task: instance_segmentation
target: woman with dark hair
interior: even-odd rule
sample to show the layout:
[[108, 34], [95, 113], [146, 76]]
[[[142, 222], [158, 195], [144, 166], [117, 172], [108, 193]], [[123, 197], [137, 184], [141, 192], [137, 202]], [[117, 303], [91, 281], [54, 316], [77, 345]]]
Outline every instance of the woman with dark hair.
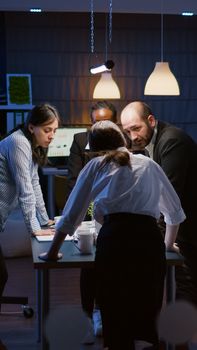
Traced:
[[[80, 284], [81, 300], [82, 308], [87, 317], [88, 317], [89, 321], [93, 320], [92, 327], [88, 330], [87, 335], [84, 339], [83, 344], [89, 344], [94, 343], [95, 336], [102, 336], [102, 325], [100, 313], [97, 303], [95, 299], [95, 282], [94, 269], [82, 268], [80, 275]], [[67, 192], [65, 202], [68, 198], [76, 182], [78, 176], [83, 167], [92, 159], [92, 155], [90, 150], [88, 141], [89, 135], [89, 129], [87, 132], [83, 132], [75, 134], [73, 140], [70, 150], [70, 154], [68, 158], [67, 167], [68, 172], [67, 179]], [[110, 120], [115, 123], [118, 123], [117, 112], [115, 106], [107, 100], [100, 100], [93, 103], [90, 109], [90, 119], [92, 124], [104, 120]], [[84, 220], [91, 220], [91, 217], [88, 212]]]
[[[158, 336], [156, 326], [156, 320], [162, 305], [166, 264], [165, 255], [165, 249], [178, 251], [175, 241], [179, 223], [185, 220], [185, 215], [181, 207], [180, 200], [163, 171], [155, 162], [141, 154], [132, 154], [127, 150], [124, 137], [117, 125], [109, 121], [102, 121], [93, 125], [90, 134], [89, 142], [91, 150], [97, 152], [97, 156], [88, 163], [81, 172], [74, 188], [64, 208], [62, 218], [58, 224], [56, 233], [48, 252], [41, 254], [40, 258], [44, 260], [54, 260], [61, 257], [59, 250], [67, 234], [72, 235], [83, 219], [90, 202], [94, 201], [94, 217], [102, 226], [99, 232], [96, 245], [95, 266], [95, 271], [97, 287], [96, 293], [102, 317], [104, 342], [104, 346], [108, 346], [108, 350], [133, 350], [135, 346], [135, 340], [141, 340], [146, 341], [158, 348]], [[157, 225], [157, 220], [160, 215], [160, 211], [164, 215], [166, 226], [165, 243]]]
[[[29, 113], [24, 124], [20, 125], [10, 132], [9, 135], [0, 141], [0, 230], [2, 232], [9, 214], [13, 209], [19, 205], [22, 211], [25, 223], [30, 234], [37, 235], [54, 234], [54, 231], [49, 227], [43, 230], [41, 226], [50, 226], [52, 223], [47, 214], [39, 182], [38, 169], [38, 165], [45, 165], [47, 156], [47, 149], [53, 138], [60, 121], [59, 115], [56, 109], [48, 104], [43, 104], [34, 107]], [[0, 297], [2, 296], [4, 287], [7, 280], [7, 270], [0, 246]]]

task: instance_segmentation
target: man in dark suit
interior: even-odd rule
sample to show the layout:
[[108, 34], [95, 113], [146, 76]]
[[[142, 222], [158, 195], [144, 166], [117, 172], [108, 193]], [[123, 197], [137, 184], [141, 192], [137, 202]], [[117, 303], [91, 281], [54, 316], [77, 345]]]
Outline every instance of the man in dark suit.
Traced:
[[[67, 199], [74, 186], [77, 179], [79, 173], [88, 161], [92, 158], [92, 154], [89, 150], [88, 137], [88, 131], [80, 133], [74, 135], [73, 142], [70, 149], [70, 154], [68, 160], [67, 167], [68, 171], [67, 182]], [[100, 312], [97, 305], [95, 305], [95, 277], [93, 269], [81, 269], [80, 281], [81, 297], [82, 307], [87, 316], [94, 321], [94, 334], [98, 336], [102, 335], [102, 326]], [[114, 105], [109, 102], [104, 100], [100, 100], [91, 106], [90, 116], [92, 124], [98, 121], [105, 120], [110, 120], [117, 124], [117, 113]], [[94, 342], [94, 337], [93, 333], [90, 328], [90, 330], [85, 339], [83, 343], [90, 344]], [[85, 220], [90, 220], [87, 214]]]
[[196, 227], [197, 205], [197, 145], [190, 136], [186, 134], [183, 130], [171, 125], [155, 119], [149, 106], [143, 102], [137, 101], [129, 104], [124, 108], [121, 114], [121, 121], [123, 129], [130, 136], [133, 148], [142, 149], [145, 147], [149, 152], [150, 157], [160, 165], [173, 185], [181, 201], [181, 203], [186, 215], [186, 220], [180, 226], [177, 239], [177, 243], [182, 254], [185, 258], [184, 266], [176, 269], [177, 299], [183, 299], [189, 301], [197, 306], [197, 236]]
[[[89, 151], [88, 138], [88, 131], [86, 132], [78, 133], [74, 135], [73, 142], [70, 149], [70, 153], [67, 164], [68, 173], [67, 180], [67, 199], [74, 186], [77, 179], [79, 173], [87, 162], [91, 159], [91, 155]], [[91, 123], [93, 124], [98, 121], [105, 120], [110, 120], [117, 124], [117, 112], [113, 104], [105, 100], [101, 100], [92, 105], [91, 109], [90, 114]]]

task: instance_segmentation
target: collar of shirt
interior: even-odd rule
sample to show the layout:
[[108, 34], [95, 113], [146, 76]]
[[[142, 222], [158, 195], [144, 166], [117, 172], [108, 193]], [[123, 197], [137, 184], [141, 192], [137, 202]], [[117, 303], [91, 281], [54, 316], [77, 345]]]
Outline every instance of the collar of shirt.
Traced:
[[151, 159], [153, 159], [153, 151], [156, 138], [157, 134], [157, 127], [158, 123], [156, 120], [156, 124], [154, 130], [153, 135], [150, 142], [145, 148], [148, 152]]
[[85, 148], [85, 150], [90, 150], [89, 143], [90, 142], [88, 142]]

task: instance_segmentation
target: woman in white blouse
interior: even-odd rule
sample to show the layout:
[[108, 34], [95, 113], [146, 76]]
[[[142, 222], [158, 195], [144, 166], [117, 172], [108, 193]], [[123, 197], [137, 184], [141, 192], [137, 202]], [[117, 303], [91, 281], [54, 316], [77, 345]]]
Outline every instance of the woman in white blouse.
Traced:
[[[13, 209], [19, 205], [22, 211], [25, 223], [30, 234], [37, 235], [50, 234], [54, 234], [54, 230], [49, 227], [44, 230], [40, 227], [48, 226], [52, 223], [47, 214], [39, 181], [38, 170], [38, 165], [44, 165], [46, 161], [46, 150], [53, 138], [60, 121], [59, 115], [56, 109], [48, 104], [44, 104], [36, 106], [30, 111], [24, 124], [17, 127], [6, 137], [0, 141], [0, 230], [2, 232], [9, 214]], [[5, 284], [7, 280], [7, 270], [0, 246], [0, 296], [2, 295]]]
[[[90, 134], [89, 143], [92, 151], [104, 151], [87, 164], [82, 171], [63, 211], [63, 215], [58, 225], [54, 239], [48, 253], [41, 254], [40, 259], [51, 260], [60, 258], [62, 254], [58, 252], [64, 239], [67, 234], [72, 235], [84, 217], [90, 202], [94, 202], [94, 217], [102, 226], [97, 239], [95, 262], [95, 270], [97, 285], [97, 294], [102, 316], [104, 341], [104, 346], [108, 346], [108, 350], [133, 350], [135, 340], [144, 340], [158, 347], [158, 336], [156, 328], [156, 320], [162, 304], [166, 262], [165, 257], [165, 249], [178, 251], [175, 241], [179, 223], [185, 220], [185, 215], [181, 207], [180, 200], [162, 169], [151, 159], [140, 154], [136, 155], [129, 153], [125, 146], [126, 144], [124, 137], [117, 125], [109, 121], [101, 121], [93, 125]], [[166, 228], [165, 243], [157, 225], [157, 220], [161, 213], [165, 216]]]

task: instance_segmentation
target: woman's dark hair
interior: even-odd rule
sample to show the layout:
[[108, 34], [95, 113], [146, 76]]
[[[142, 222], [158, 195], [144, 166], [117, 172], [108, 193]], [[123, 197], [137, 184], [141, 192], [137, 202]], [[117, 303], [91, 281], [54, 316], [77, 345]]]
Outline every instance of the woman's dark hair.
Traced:
[[37, 163], [41, 166], [45, 165], [47, 162], [47, 149], [40, 146], [36, 147], [34, 146], [33, 137], [33, 136], [29, 130], [29, 125], [31, 124], [34, 126], [42, 126], [51, 123], [56, 119], [58, 122], [58, 126], [60, 123], [60, 117], [58, 112], [56, 108], [48, 103], [44, 103], [36, 106], [29, 112], [26, 119], [24, 124], [19, 125], [9, 133], [12, 133], [20, 128], [31, 143], [33, 159], [35, 163]]
[[107, 119], [106, 121], [100, 121], [94, 124], [91, 129], [89, 135], [89, 142], [90, 150], [96, 153], [95, 156], [102, 155], [106, 155], [101, 165], [108, 163], [112, 161], [120, 166], [126, 166], [124, 165], [130, 166], [130, 156], [128, 151], [124, 150], [117, 149], [126, 146], [126, 141], [121, 131], [117, 125]]

